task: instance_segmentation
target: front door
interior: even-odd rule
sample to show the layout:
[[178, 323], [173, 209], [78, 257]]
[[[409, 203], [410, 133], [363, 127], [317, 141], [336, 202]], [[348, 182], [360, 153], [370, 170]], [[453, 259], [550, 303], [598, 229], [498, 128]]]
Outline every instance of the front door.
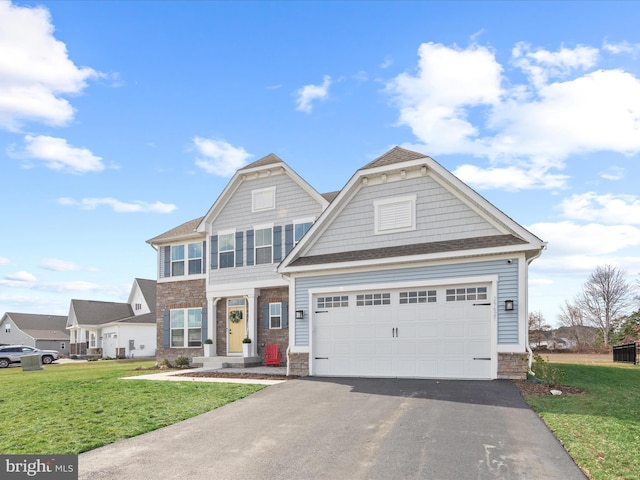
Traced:
[[227, 349], [229, 354], [242, 353], [242, 342], [246, 335], [246, 325], [247, 311], [245, 299], [228, 299], [227, 310], [228, 334]]

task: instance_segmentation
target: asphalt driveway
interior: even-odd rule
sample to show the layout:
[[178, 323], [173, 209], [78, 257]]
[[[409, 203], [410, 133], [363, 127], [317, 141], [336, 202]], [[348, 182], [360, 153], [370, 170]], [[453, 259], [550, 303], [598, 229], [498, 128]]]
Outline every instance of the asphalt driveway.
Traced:
[[271, 386], [243, 400], [174, 425], [79, 455], [79, 478], [92, 480], [227, 479], [539, 479], [561, 478], [567, 480], [586, 478], [542, 421], [526, 404], [513, 384], [507, 381], [449, 381], [394, 379], [331, 379], [305, 378]]

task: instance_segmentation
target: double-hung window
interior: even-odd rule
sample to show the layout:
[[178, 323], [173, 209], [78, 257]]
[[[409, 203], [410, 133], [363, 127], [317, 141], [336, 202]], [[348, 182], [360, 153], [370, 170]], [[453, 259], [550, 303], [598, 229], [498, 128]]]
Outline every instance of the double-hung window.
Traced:
[[312, 221], [306, 221], [308, 222], [295, 223], [294, 226], [294, 244], [297, 244], [301, 239], [305, 233], [309, 230], [313, 223]]
[[230, 268], [234, 267], [235, 261], [235, 235], [232, 231], [231, 233], [221, 234], [219, 235], [218, 240], [219, 268]]
[[200, 347], [202, 344], [202, 308], [194, 308], [192, 309], [178, 309], [170, 311], [170, 343], [171, 347]]
[[184, 275], [185, 270], [184, 269], [184, 245], [171, 246], [171, 276], [179, 276]]
[[282, 328], [282, 303], [269, 303], [269, 329], [278, 329]]
[[188, 271], [189, 275], [202, 273], [202, 243], [200, 242], [198, 243], [194, 243], [188, 244]]
[[273, 247], [273, 242], [272, 227], [255, 230], [255, 260], [256, 265], [273, 263], [273, 257], [272, 253]]

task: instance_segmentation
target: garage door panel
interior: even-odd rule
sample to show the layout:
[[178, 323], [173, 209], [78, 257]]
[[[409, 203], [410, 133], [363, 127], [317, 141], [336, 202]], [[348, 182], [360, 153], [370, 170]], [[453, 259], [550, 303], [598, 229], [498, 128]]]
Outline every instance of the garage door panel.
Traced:
[[[436, 303], [423, 297], [420, 304], [414, 299], [412, 303], [399, 304], [399, 290], [391, 290], [390, 305], [373, 304], [357, 305], [356, 297], [360, 292], [349, 293], [349, 307], [327, 308], [327, 313], [313, 315], [312, 323], [313, 327], [312, 356], [324, 359], [313, 359], [312, 373], [316, 375], [341, 376], [456, 378], [492, 378], [491, 361], [476, 360], [472, 358], [490, 358], [492, 350], [491, 319], [492, 307], [483, 305], [474, 305], [473, 301], [445, 301], [444, 287], [437, 287], [439, 293]], [[367, 294], [371, 299], [371, 292], [361, 292]]]

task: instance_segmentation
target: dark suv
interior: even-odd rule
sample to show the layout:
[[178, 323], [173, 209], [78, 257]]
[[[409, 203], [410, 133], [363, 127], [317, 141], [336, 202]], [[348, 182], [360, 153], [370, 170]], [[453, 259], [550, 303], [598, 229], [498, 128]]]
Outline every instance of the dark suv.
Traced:
[[34, 347], [19, 345], [0, 346], [0, 368], [5, 368], [14, 363], [20, 363], [22, 355], [40, 355], [42, 364], [49, 364], [61, 357], [58, 351], [50, 350], [41, 350]]

